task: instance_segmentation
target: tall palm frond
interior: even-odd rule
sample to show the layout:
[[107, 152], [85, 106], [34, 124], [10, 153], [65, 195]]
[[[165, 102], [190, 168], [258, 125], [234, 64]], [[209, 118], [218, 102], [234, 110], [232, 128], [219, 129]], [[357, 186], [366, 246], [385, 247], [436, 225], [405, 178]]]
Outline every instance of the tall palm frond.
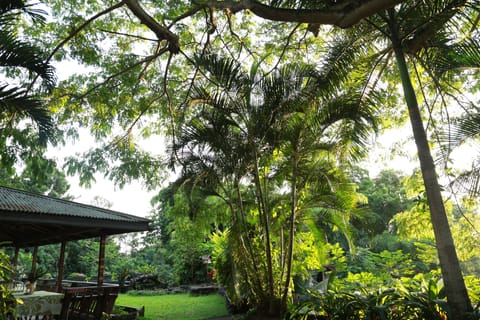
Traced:
[[317, 78], [317, 85], [320, 95], [326, 99], [334, 97], [336, 93], [341, 92], [344, 88], [345, 83], [351, 80], [352, 72], [358, 69], [361, 65], [358, 61], [359, 54], [364, 53], [367, 48], [366, 45], [367, 41], [363, 42], [357, 35], [356, 32], [351, 31], [349, 33], [334, 35], [332, 40], [328, 42], [328, 47], [320, 63], [319, 74]]
[[248, 76], [242, 69], [241, 65], [236, 61], [232, 59], [227, 59], [221, 56], [213, 54], [204, 54], [202, 55], [196, 55], [194, 60], [197, 65], [202, 67], [202, 70], [208, 71], [205, 75], [213, 84], [226, 89], [234, 93], [245, 85], [249, 81]]
[[359, 207], [364, 201], [360, 195], [356, 193], [356, 188], [354, 184], [339, 182], [339, 177], [336, 177], [337, 172], [332, 172], [330, 178], [324, 175], [322, 179], [327, 179], [331, 182], [327, 184], [322, 184], [318, 199], [314, 202], [309, 201], [305, 208], [303, 209], [299, 219], [300, 222], [306, 225], [308, 229], [312, 231], [319, 242], [328, 242], [327, 230], [337, 230], [342, 233], [351, 252], [355, 252], [355, 246], [353, 242], [353, 238], [354, 228], [350, 221], [355, 217], [357, 218], [362, 216], [364, 208]]
[[346, 159], [350, 159], [356, 161], [365, 155], [367, 148], [369, 138], [377, 129], [377, 124], [376, 113], [380, 102], [372, 92], [368, 97], [364, 97], [362, 102], [362, 93], [353, 92], [338, 96], [325, 102], [325, 107], [320, 109], [315, 120], [318, 126], [322, 127], [327, 131], [331, 126], [334, 130], [333, 137], [329, 134], [337, 144], [340, 152], [346, 155]]
[[[442, 145], [442, 151], [448, 154], [454, 152], [461, 146], [472, 141], [477, 141], [480, 137], [480, 113], [477, 111], [463, 116], [457, 119], [453, 120], [449, 126], [447, 131], [439, 135], [439, 139]], [[450, 185], [453, 189], [457, 189], [463, 192], [467, 192], [472, 196], [477, 196], [480, 192], [480, 160], [478, 156], [472, 159], [471, 168], [462, 172], [451, 181]]]
[[46, 62], [40, 49], [26, 42], [17, 39], [12, 31], [1, 28], [0, 33], [0, 67], [19, 67], [24, 68], [30, 72], [40, 75], [43, 79], [47, 89], [52, 90], [56, 82], [56, 77], [54, 68]]
[[15, 113], [19, 113], [30, 118], [38, 125], [40, 142], [44, 144], [49, 136], [53, 129], [53, 123], [49, 112], [40, 100], [30, 96], [26, 95], [24, 89], [10, 88], [5, 85], [0, 87], [0, 113], [2, 116], [7, 118]]
[[[31, 77], [37, 75], [41, 77], [47, 90], [52, 90], [55, 84], [56, 80], [54, 69], [51, 65], [45, 62], [42, 51], [37, 47], [19, 39], [15, 30], [15, 26], [21, 13], [28, 13], [36, 22], [43, 13], [41, 9], [32, 8], [22, 0], [7, 0], [0, 3], [0, 67], [20, 69], [28, 72]], [[37, 125], [39, 129], [40, 142], [43, 146], [48, 138], [53, 139], [53, 125], [51, 116], [44, 104], [40, 99], [32, 95], [26, 90], [17, 85], [12, 85], [5, 83], [0, 83], [0, 104], [1, 108], [0, 112], [3, 116], [3, 119], [10, 119], [2, 124], [7, 127], [15, 125], [18, 121], [13, 121], [18, 115], [31, 118]]]
[[474, 112], [466, 115], [458, 119], [452, 121], [452, 123], [449, 127], [448, 135], [445, 135], [443, 142], [448, 142], [452, 149], [453, 149], [468, 141], [470, 139], [480, 137], [480, 112]]
[[0, 24], [3, 24], [3, 21], [13, 20], [13, 18], [17, 18], [20, 14], [25, 13], [31, 18], [34, 22], [41, 23], [45, 22], [45, 16], [48, 14], [45, 10], [35, 7], [36, 4], [28, 4], [23, 0], [7, 0], [5, 1], [0, 1]]
[[430, 70], [431, 70], [434, 75], [439, 78], [453, 71], [461, 71], [465, 69], [480, 69], [480, 45], [478, 40], [470, 38], [453, 43], [438, 43], [436, 47], [426, 50], [425, 55], [420, 57], [422, 64]]
[[477, 197], [480, 193], [480, 164], [478, 160], [473, 164], [472, 169], [464, 171], [457, 176], [451, 183], [450, 186], [461, 191], [469, 193], [473, 197]]

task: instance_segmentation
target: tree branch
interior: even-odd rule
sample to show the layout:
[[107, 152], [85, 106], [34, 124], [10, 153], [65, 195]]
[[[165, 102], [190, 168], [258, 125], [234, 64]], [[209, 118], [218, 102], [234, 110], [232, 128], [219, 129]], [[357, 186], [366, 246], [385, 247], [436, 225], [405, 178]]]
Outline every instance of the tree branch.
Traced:
[[177, 35], [173, 33], [154, 19], [153, 17], [149, 15], [139, 3], [138, 0], [123, 0], [127, 6], [136, 17], [146, 26], [152, 31], [154, 32], [159, 40], [166, 40], [169, 44], [168, 48], [171, 53], [178, 53], [180, 49], [179, 44], [179, 39]]
[[340, 3], [341, 5], [332, 6], [324, 9], [293, 9], [279, 8], [266, 5], [254, 0], [207, 0], [200, 4], [211, 8], [224, 9], [230, 9], [231, 13], [236, 13], [240, 11], [247, 10], [260, 17], [268, 20], [275, 21], [306, 23], [314, 23], [328, 25], [334, 25], [343, 28], [347, 28], [352, 26], [367, 17], [378, 12], [392, 7], [406, 1], [404, 0], [347, 0]]

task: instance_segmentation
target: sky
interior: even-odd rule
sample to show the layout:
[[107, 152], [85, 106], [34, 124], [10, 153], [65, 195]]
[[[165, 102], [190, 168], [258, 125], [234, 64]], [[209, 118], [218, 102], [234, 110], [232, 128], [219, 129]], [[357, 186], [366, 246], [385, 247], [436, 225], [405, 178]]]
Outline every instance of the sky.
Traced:
[[95, 197], [98, 196], [103, 198], [112, 203], [112, 207], [109, 209], [137, 216], [148, 217], [151, 212], [151, 208], [150, 201], [154, 194], [145, 190], [140, 183], [136, 182], [127, 185], [122, 189], [114, 185], [114, 183], [101, 177], [97, 177], [97, 182], [87, 189], [78, 185], [78, 177], [69, 177], [70, 186], [69, 194], [75, 197], [74, 201], [91, 205], [95, 205]]

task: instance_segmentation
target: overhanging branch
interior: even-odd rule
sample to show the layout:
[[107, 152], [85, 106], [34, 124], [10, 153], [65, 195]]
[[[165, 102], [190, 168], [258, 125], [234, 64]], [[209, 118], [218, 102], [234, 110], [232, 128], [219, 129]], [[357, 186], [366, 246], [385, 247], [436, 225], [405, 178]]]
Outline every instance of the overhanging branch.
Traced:
[[180, 48], [179, 47], [179, 39], [177, 35], [173, 33], [154, 19], [153, 17], [149, 15], [139, 3], [138, 0], [123, 0], [127, 6], [136, 17], [140, 20], [142, 24], [146, 25], [150, 30], [154, 32], [159, 40], [166, 40], [169, 44], [169, 51], [173, 53], [178, 53]]
[[[347, 29], [365, 18], [378, 12], [392, 7], [407, 0], [345, 0], [334, 4], [324, 9], [290, 9], [273, 7], [263, 4], [256, 0], [198, 0], [191, 2], [195, 5], [188, 12], [181, 16], [183, 18], [194, 14], [204, 8], [226, 10], [231, 13], [236, 13], [242, 11], [248, 10], [257, 16], [267, 20], [276, 21], [328, 25], [332, 25]], [[159, 40], [166, 40], [169, 44], [169, 51], [172, 53], [178, 53], [180, 49], [179, 38], [176, 34], [170, 31], [168, 27], [162, 25], [154, 18], [146, 12], [144, 8], [140, 5], [139, 0], [122, 0], [135, 16], [145, 25], [156, 34]]]
[[347, 28], [352, 26], [365, 18], [382, 10], [384, 10], [406, 1], [407, 0], [349, 0], [343, 1], [338, 5], [334, 5], [328, 8], [316, 10], [302, 9], [294, 9], [278, 8], [266, 5], [254, 0], [207, 0], [200, 3], [204, 6], [220, 9], [228, 9], [233, 13], [245, 10], [249, 10], [254, 14], [264, 19], [275, 21], [305, 23], [312, 23], [328, 25], [334, 25], [343, 28]]

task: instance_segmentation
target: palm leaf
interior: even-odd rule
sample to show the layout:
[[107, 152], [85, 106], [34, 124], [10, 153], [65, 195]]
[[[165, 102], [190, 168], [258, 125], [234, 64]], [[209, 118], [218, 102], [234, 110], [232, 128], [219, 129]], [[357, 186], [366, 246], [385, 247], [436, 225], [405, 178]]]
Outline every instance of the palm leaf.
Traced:
[[426, 66], [439, 78], [453, 71], [468, 69], [480, 69], [480, 45], [476, 39], [468, 39], [458, 43], [438, 45], [434, 48], [428, 50], [426, 56], [422, 59], [422, 63]]
[[471, 196], [475, 197], [480, 194], [480, 167], [477, 163], [473, 168], [464, 172], [459, 175], [451, 182], [450, 186], [457, 189], [461, 191], [469, 193]]
[[49, 90], [54, 87], [56, 80], [55, 72], [52, 66], [45, 62], [40, 49], [28, 43], [16, 39], [13, 33], [7, 30], [3, 29], [0, 32], [0, 66], [7, 67], [20, 67], [37, 74], [42, 77], [46, 86]]
[[323, 242], [327, 242], [325, 230], [326, 226], [337, 228], [344, 236], [349, 246], [350, 251], [353, 252], [355, 248], [353, 242], [353, 234], [352, 229], [346, 218], [345, 220], [345, 213], [335, 209], [329, 208], [316, 207], [308, 210], [302, 219], [302, 222], [307, 226], [314, 236], [317, 241]]
[[464, 117], [452, 121], [452, 123], [449, 127], [448, 134], [441, 135], [441, 141], [446, 142], [453, 148], [457, 147], [464, 143], [469, 139], [475, 138], [480, 136], [480, 113], [473, 113], [465, 115]]
[[44, 22], [47, 11], [33, 7], [37, 4], [28, 4], [23, 0], [2, 0], [0, 3], [0, 23], [9, 20], [13, 20], [17, 16], [23, 12], [27, 14], [31, 17], [34, 22]]
[[373, 132], [377, 131], [376, 109], [379, 105], [373, 91], [370, 95], [362, 97], [362, 93], [352, 92], [331, 99], [325, 103], [325, 107], [320, 109], [315, 120], [317, 126], [321, 128], [327, 135], [327, 129], [333, 130], [333, 136], [330, 132], [330, 137], [334, 139], [347, 158], [354, 160], [361, 158], [365, 154], [367, 147], [369, 138]]
[[[454, 120], [451, 123], [448, 128], [448, 132], [444, 132], [438, 135], [441, 145], [442, 153], [443, 151], [446, 159], [448, 154], [463, 144], [474, 139], [478, 139], [480, 135], [480, 113], [475, 112]], [[450, 186], [461, 191], [467, 192], [474, 196], [478, 195], [480, 192], [480, 168], [478, 160], [473, 164], [471, 169], [463, 172], [459, 175], [451, 182]]]
[[204, 75], [214, 84], [231, 91], [235, 92], [241, 89], [248, 78], [246, 74], [242, 71], [241, 65], [232, 59], [228, 59], [212, 54], [205, 54], [201, 55], [196, 55], [194, 59], [196, 65], [202, 68], [209, 73]]
[[12, 116], [17, 113], [21, 114], [21, 115], [30, 117], [37, 125], [40, 133], [39, 137], [42, 144], [45, 144], [48, 138], [52, 138], [53, 130], [53, 124], [51, 116], [49, 112], [40, 100], [26, 94], [25, 90], [17, 88], [9, 88], [5, 85], [0, 87], [0, 115], [2, 112], [5, 116], [8, 114]]

